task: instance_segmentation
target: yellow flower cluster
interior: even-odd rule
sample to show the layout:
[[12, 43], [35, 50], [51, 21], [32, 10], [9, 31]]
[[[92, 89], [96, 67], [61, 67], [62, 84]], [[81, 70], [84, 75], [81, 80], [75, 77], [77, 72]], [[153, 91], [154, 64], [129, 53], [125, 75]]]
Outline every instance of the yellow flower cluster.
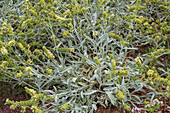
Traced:
[[33, 105], [31, 107], [32, 112], [35, 113], [44, 113], [42, 110], [37, 108], [37, 106]]
[[158, 78], [154, 78], [153, 80], [154, 82], [158, 82], [160, 84], [165, 84], [169, 86], [170, 86], [170, 80], [169, 80], [166, 78], [156, 77]]
[[28, 59], [25, 63], [28, 65], [30, 65], [32, 63], [31, 59]]
[[135, 58], [136, 63], [138, 67], [141, 67], [142, 65], [142, 63], [139, 57]]
[[24, 71], [27, 75], [29, 77], [33, 75], [31, 67], [25, 67]]
[[147, 74], [150, 78], [154, 73], [154, 71], [150, 69], [149, 69], [147, 73]]
[[84, 13], [88, 11], [88, 9], [84, 7], [81, 9]]
[[8, 55], [8, 51], [7, 50], [4, 46], [0, 48], [0, 52], [3, 53], [1, 54], [5, 56]]
[[0, 40], [0, 48], [6, 45], [5, 44], [4, 42]]
[[7, 28], [7, 19], [5, 19], [2, 25], [1, 31], [1, 35], [6, 34], [8, 33]]
[[50, 101], [55, 99], [55, 93], [54, 95], [47, 97], [43, 100], [47, 101]]
[[99, 66], [100, 62], [97, 56], [95, 57], [94, 58], [94, 59], [96, 63], [97, 64], [98, 64]]
[[169, 93], [170, 91], [170, 86], [167, 86], [166, 89]]
[[36, 49], [33, 51], [37, 54], [35, 55], [41, 56], [42, 55], [43, 57], [43, 54], [40, 50]]
[[41, 47], [43, 48], [45, 54], [49, 59], [53, 60], [55, 57], [51, 52], [52, 51], [48, 50], [45, 46]]
[[124, 104], [124, 109], [128, 111], [131, 111], [131, 107], [126, 104]]
[[124, 95], [123, 92], [122, 92], [119, 90], [116, 91], [116, 96], [119, 100], [123, 100], [124, 99]]
[[129, 42], [123, 41], [120, 42], [120, 43], [127, 46], [129, 45]]
[[74, 52], [76, 50], [73, 48], [58, 48], [58, 51], [67, 52]]
[[53, 70], [51, 69], [46, 69], [46, 73], [51, 75], [52, 73], [53, 75]]
[[2, 61], [2, 63], [0, 65], [0, 69], [6, 70], [9, 63], [6, 61]]
[[102, 12], [103, 16], [103, 19], [107, 19], [107, 18], [109, 14], [108, 13], [108, 9], [106, 7], [106, 10]]
[[72, 12], [73, 16], [75, 14], [80, 14], [81, 13], [80, 6], [77, 2], [76, 4], [72, 6]]
[[92, 35], [93, 37], [96, 36], [97, 36], [98, 32], [96, 31], [94, 31]]
[[68, 104], [64, 104], [61, 108], [62, 111], [64, 111], [71, 108], [72, 106]]
[[24, 71], [27, 72], [31, 72], [32, 71], [31, 67], [25, 67]]
[[22, 44], [22, 43], [19, 42], [18, 44], [19, 48], [23, 51], [25, 50], [25, 48]]
[[62, 14], [70, 17], [72, 16], [72, 15], [70, 11], [70, 9], [68, 9]]
[[116, 68], [116, 61], [115, 60], [111, 60], [111, 64], [113, 69], [115, 70]]
[[14, 110], [15, 109], [18, 107], [27, 106], [31, 106], [32, 105], [32, 101], [30, 100], [25, 101], [21, 101], [17, 102], [11, 101], [8, 99], [6, 99], [6, 103], [4, 104], [12, 104], [10, 107], [10, 109]]
[[25, 106], [21, 106], [21, 113], [25, 113], [26, 111], [26, 107]]
[[112, 38], [116, 39], [117, 40], [121, 40], [122, 39], [121, 36], [117, 35], [112, 32], [112, 34], [111, 32], [109, 36]]
[[122, 69], [118, 70], [112, 71], [106, 76], [109, 78], [111, 78], [111, 76], [118, 76], [118, 75], [122, 77], [128, 75], [129, 75], [129, 71], [127, 70], [120, 70]]
[[7, 46], [10, 47], [15, 46], [16, 42], [13, 38], [12, 40], [8, 42]]
[[70, 30], [71, 32], [73, 30], [73, 26], [71, 22], [70, 24], [69, 22], [68, 27]]
[[110, 17], [110, 22], [114, 19], [115, 15], [113, 14], [111, 14]]
[[27, 88], [28, 87], [25, 87], [25, 91], [30, 95], [33, 96], [37, 94], [37, 92], [35, 90]]
[[36, 103], [40, 102], [38, 101], [44, 98], [44, 96], [41, 92], [40, 94], [36, 94], [33, 96], [32, 97]]
[[156, 55], [158, 55], [164, 52], [164, 49], [158, 49], [153, 53]]
[[23, 72], [19, 72], [21, 73], [17, 73], [16, 76], [18, 78], [24, 77], [23, 76]]
[[65, 37], [69, 36], [69, 31], [64, 31], [63, 33], [63, 37]]

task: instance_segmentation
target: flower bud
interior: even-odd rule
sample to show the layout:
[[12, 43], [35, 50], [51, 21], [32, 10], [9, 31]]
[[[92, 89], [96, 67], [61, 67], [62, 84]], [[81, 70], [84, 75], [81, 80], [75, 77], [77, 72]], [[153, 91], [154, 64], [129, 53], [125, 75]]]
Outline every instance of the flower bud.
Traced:
[[97, 64], [98, 64], [99, 66], [100, 62], [97, 56], [95, 57], [94, 58], [94, 59], [96, 63]]

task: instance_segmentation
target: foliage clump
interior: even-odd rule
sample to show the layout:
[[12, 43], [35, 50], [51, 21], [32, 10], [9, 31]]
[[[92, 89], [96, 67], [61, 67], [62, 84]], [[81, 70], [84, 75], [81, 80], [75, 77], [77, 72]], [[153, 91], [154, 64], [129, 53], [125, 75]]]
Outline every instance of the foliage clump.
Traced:
[[[0, 64], [0, 72], [1, 80], [15, 80], [17, 84], [22, 84], [25, 88], [26, 92], [31, 96], [31, 100], [16, 102], [7, 99], [6, 104], [11, 104], [10, 108], [22, 107], [22, 113], [28, 106], [34, 112], [40, 113], [43, 112], [92, 112], [96, 110], [98, 105], [107, 106], [114, 106], [122, 108], [129, 111], [138, 104], [143, 104], [149, 100], [149, 104], [156, 103], [154, 109], [163, 105], [153, 99], [160, 97], [169, 98], [170, 84], [170, 73], [169, 68], [159, 61], [161, 57], [170, 54], [168, 41], [170, 36], [169, 27], [169, 2], [157, 0], [138, 0], [134, 2], [130, 0], [119, 0], [115, 1], [101, 0], [76, 0], [72, 1], [62, 0], [25, 0], [21, 2], [21, 0], [12, 0], [13, 2], [4, 0], [0, 6], [1, 11], [0, 16]], [[138, 48], [144, 46], [152, 47], [149, 52], [139, 53]], [[141, 91], [147, 93], [143, 96], [138, 96], [134, 94]], [[138, 55], [132, 57], [128, 54], [137, 52]], [[162, 92], [158, 86], [162, 86], [165, 88]], [[151, 92], [146, 92], [145, 88], [151, 90]], [[148, 106], [147, 107], [142, 109], [146, 110]]]

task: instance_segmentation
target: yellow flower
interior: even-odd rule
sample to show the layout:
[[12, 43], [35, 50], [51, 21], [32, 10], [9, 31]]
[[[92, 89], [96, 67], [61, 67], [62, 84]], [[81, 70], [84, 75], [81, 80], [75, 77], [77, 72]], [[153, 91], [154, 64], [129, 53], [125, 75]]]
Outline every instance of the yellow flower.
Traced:
[[64, 104], [61, 108], [62, 111], [64, 111], [71, 108], [72, 106], [68, 104]]
[[69, 31], [64, 31], [63, 33], [63, 37], [65, 37], [69, 36]]
[[1, 53], [3, 53], [1, 54], [5, 56], [8, 55], [8, 52], [6, 48], [4, 47], [3, 46], [0, 50]]
[[130, 111], [131, 111], [131, 107], [126, 104], [124, 104], [124, 109]]
[[17, 73], [16, 76], [17, 78], [21, 78], [23, 76], [23, 72], [19, 72], [21, 73]]
[[52, 51], [49, 50], [44, 46], [42, 47], [44, 51], [46, 56], [50, 59], [52, 60], [56, 57], [50, 52]]
[[70, 52], [74, 52], [75, 49], [73, 48], [58, 48], [58, 51], [68, 52], [66, 51]]
[[167, 86], [166, 89], [169, 93], [170, 91], [170, 86]]
[[51, 75], [52, 74], [53, 74], [52, 70], [53, 71], [52, 69], [46, 69], [46, 73]]
[[110, 19], [110, 21], [114, 19], [113, 18], [116, 16], [113, 14], [111, 14]]
[[94, 31], [92, 36], [95, 37], [93, 36], [97, 36], [98, 32], [96, 31]]
[[7, 46], [10, 47], [15, 46], [16, 43], [14, 39], [12, 39], [12, 40], [8, 42]]
[[83, 12], [87, 12], [88, 11], [87, 8], [83, 7], [82, 10]]
[[113, 61], [112, 59], [111, 64], [114, 70], [115, 68], [116, 70], [116, 63], [114, 59]]
[[94, 59], [96, 63], [97, 64], [98, 64], [99, 66], [100, 62], [97, 56], [95, 57], [94, 58]]
[[31, 72], [32, 71], [31, 67], [25, 67], [24, 71], [27, 72]]
[[117, 95], [116, 96], [119, 100], [123, 100], [124, 98], [123, 92], [122, 92], [119, 90], [117, 90], [116, 93]]
[[137, 57], [136, 59], [135, 57], [136, 64], [139, 66], [143, 65], [142, 64], [142, 63], [139, 57]]
[[26, 87], [25, 86], [25, 90], [29, 95], [33, 96], [37, 94], [37, 93], [34, 89], [30, 89]]
[[73, 30], [73, 27], [72, 23], [69, 23], [68, 26], [71, 31]]
[[19, 42], [18, 44], [19, 48], [23, 51], [25, 50], [24, 46]]
[[154, 73], [154, 71], [150, 69], [149, 69], [147, 73], [148, 76], [152, 76]]
[[29, 109], [31, 109], [33, 113], [36, 113], [38, 110], [37, 106], [33, 106], [35, 105], [31, 106], [31, 108]]

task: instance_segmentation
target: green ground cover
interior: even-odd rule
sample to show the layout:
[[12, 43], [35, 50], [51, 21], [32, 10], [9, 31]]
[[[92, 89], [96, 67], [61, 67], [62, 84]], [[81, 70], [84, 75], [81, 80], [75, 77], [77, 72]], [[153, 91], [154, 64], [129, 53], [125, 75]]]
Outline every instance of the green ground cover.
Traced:
[[25, 89], [26, 93], [30, 95], [30, 100], [13, 100], [13, 98], [7, 99], [3, 106], [9, 105], [12, 111], [20, 107], [20, 112], [27, 112], [26, 109], [36, 113], [50, 112], [69, 113], [86, 113], [101, 112], [99, 108], [114, 108], [120, 111], [125, 112], [141, 111], [142, 112], [148, 111], [150, 112], [159, 110], [164, 112], [168, 112], [169, 106], [168, 100], [170, 95], [170, 68], [169, 64], [170, 52], [170, 2], [167, 0], [70, 0], [1, 0], [0, 5], [0, 80], [11, 83], [14, 85], [22, 85]]

